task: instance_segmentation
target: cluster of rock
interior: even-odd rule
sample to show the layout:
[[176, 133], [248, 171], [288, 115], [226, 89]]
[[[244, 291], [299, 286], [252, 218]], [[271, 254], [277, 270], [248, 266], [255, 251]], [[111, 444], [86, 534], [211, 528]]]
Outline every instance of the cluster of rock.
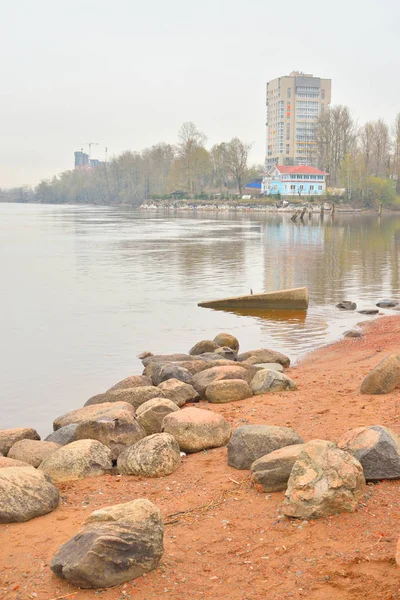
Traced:
[[[397, 301], [390, 299], [382, 299], [376, 303], [376, 306], [380, 308], [394, 308], [400, 305]], [[342, 301], [335, 305], [341, 310], [348, 310], [352, 311], [357, 309], [357, 304], [352, 301]], [[358, 313], [366, 315], [375, 315], [379, 313], [379, 309], [371, 308], [366, 309], [362, 309], [357, 311]]]
[[286, 491], [281, 513], [287, 516], [306, 519], [333, 515], [342, 512], [353, 512], [364, 492], [366, 481], [375, 481], [400, 478], [400, 438], [390, 430], [382, 426], [361, 427], [348, 431], [335, 443], [324, 440], [313, 440], [307, 443], [291, 428], [262, 425], [244, 425], [234, 432], [228, 444], [228, 464], [237, 469], [250, 469], [254, 482], [261, 485], [264, 492]]

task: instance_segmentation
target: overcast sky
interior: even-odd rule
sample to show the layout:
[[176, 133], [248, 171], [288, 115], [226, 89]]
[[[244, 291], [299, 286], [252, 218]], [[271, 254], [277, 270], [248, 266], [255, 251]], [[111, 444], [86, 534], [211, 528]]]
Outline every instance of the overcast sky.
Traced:
[[209, 145], [237, 136], [252, 144], [252, 162], [262, 163], [264, 159], [265, 121], [265, 83], [269, 80], [299, 70], [332, 79], [332, 103], [348, 105], [359, 122], [382, 117], [390, 123], [400, 109], [400, 0], [286, 0], [281, 2], [265, 0], [61, 0], [0, 0], [0, 111], [1, 116], [0, 187], [37, 183], [73, 166], [73, 152], [91, 140], [100, 144], [92, 150], [92, 157], [104, 159], [104, 147], [109, 147], [109, 157], [128, 149], [139, 150], [161, 141], [175, 143], [178, 130], [183, 121], [192, 121], [207, 134]]

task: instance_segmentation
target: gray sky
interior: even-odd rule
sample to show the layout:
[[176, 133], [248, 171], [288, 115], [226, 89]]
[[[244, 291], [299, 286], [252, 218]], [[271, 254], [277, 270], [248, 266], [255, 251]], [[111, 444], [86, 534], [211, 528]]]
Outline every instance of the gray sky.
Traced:
[[0, 187], [37, 183], [73, 166], [73, 152], [90, 140], [100, 144], [92, 150], [92, 157], [103, 159], [106, 145], [111, 156], [127, 149], [139, 150], [161, 141], [175, 143], [178, 130], [183, 121], [193, 121], [208, 137], [208, 146], [237, 136], [253, 144], [252, 161], [260, 163], [264, 161], [265, 119], [265, 82], [296, 69], [332, 79], [332, 104], [347, 104], [360, 123], [381, 117], [391, 122], [400, 110], [400, 71], [399, 0], [311, 0], [278, 2], [269, 0], [144, 0], [12, 0], [0, 0], [0, 83], [1, 142], [0, 147]]

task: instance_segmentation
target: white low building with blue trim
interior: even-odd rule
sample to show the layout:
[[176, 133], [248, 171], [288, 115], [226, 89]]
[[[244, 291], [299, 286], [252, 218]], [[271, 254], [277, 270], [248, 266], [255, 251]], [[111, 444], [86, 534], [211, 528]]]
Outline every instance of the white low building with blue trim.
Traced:
[[305, 165], [291, 166], [276, 165], [269, 170], [264, 176], [262, 182], [262, 194], [270, 196], [272, 195], [291, 196], [320, 196], [326, 194], [326, 179], [327, 173], [314, 167]]

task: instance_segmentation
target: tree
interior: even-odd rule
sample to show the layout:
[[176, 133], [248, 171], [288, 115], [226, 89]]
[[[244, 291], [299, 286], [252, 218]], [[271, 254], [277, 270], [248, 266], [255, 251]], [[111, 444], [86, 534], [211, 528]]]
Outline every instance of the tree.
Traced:
[[249, 177], [250, 171], [248, 164], [248, 155], [252, 144], [246, 144], [236, 137], [224, 145], [224, 165], [227, 172], [233, 177], [236, 182], [240, 196], [242, 195], [243, 187]]
[[392, 172], [392, 176], [396, 181], [396, 193], [400, 195], [400, 112], [396, 117], [394, 123], [392, 127], [392, 143], [393, 151]]
[[182, 187], [190, 194], [195, 193], [195, 174], [198, 174], [199, 164], [204, 158], [204, 153], [199, 151], [204, 148], [206, 137], [204, 133], [198, 130], [193, 122], [184, 122], [178, 133], [178, 141], [177, 151], [180, 169], [183, 169], [184, 175]]

